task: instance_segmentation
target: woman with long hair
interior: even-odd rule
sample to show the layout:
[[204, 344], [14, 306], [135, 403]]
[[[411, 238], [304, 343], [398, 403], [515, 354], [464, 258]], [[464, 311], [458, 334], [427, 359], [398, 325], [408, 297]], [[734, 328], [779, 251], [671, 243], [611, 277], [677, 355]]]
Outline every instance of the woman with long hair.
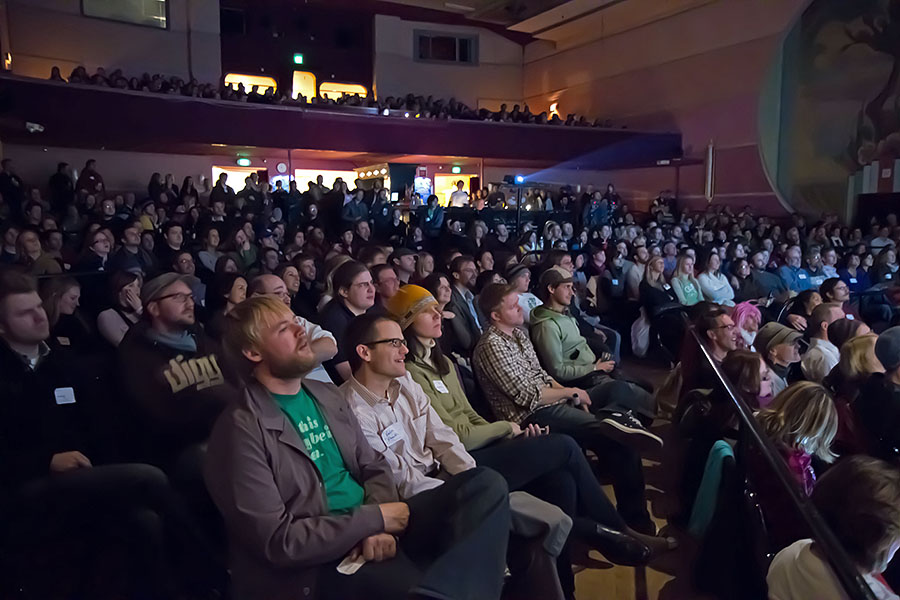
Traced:
[[95, 350], [97, 346], [94, 332], [79, 310], [81, 295], [81, 286], [75, 278], [66, 276], [48, 278], [42, 282], [40, 293], [50, 327], [50, 344], [62, 347], [70, 347], [80, 352], [85, 351], [89, 352]]
[[116, 271], [111, 276], [108, 284], [110, 295], [110, 307], [99, 314], [97, 318], [97, 328], [101, 336], [113, 347], [118, 347], [124, 337], [133, 325], [139, 321], [143, 311], [140, 296], [142, 284], [141, 278], [136, 273], [125, 271]]
[[873, 281], [877, 283], [893, 284], [898, 282], [898, 268], [896, 250], [892, 247], [885, 247], [879, 254], [876, 260], [872, 271], [874, 271]]
[[701, 288], [697, 279], [694, 275], [694, 261], [692, 257], [683, 254], [678, 257], [671, 281], [671, 285], [680, 303], [685, 306], [693, 306], [703, 300]]
[[324, 267], [325, 279], [325, 288], [323, 293], [316, 308], [320, 311], [335, 297], [335, 291], [333, 285], [333, 276], [339, 267], [352, 260], [349, 256], [342, 254], [336, 254], [325, 261]]
[[226, 315], [238, 304], [246, 300], [247, 286], [247, 280], [236, 272], [224, 272], [216, 274], [206, 289], [205, 307], [208, 317], [206, 324], [206, 332], [215, 339], [221, 339], [224, 329]]
[[62, 273], [62, 268], [59, 262], [48, 253], [44, 252], [38, 232], [32, 229], [24, 229], [19, 235], [16, 242], [17, 263], [27, 268], [31, 274], [36, 276]]
[[72, 270], [78, 272], [95, 272], [104, 270], [110, 253], [112, 244], [106, 234], [101, 229], [96, 229], [93, 233], [89, 233], [85, 240], [85, 244], [80, 258]]
[[410, 280], [410, 282], [418, 285], [434, 272], [435, 263], [432, 254], [423, 251], [418, 253], [415, 269], [413, 275]]
[[205, 269], [211, 273], [215, 272], [216, 261], [224, 254], [218, 250], [220, 242], [220, 231], [218, 227], [214, 226], [209, 226], [205, 231], [202, 238], [203, 249], [196, 254], [202, 268]]
[[734, 290], [725, 275], [720, 272], [721, 262], [721, 258], [716, 250], [714, 249], [709, 252], [704, 263], [704, 270], [697, 278], [704, 296], [708, 300], [717, 304], [728, 306], [734, 306]]
[[[664, 272], [665, 267], [663, 258], [659, 256], [653, 256], [647, 262], [643, 278], [639, 286], [639, 296], [640, 302], [651, 324], [651, 341], [657, 335], [664, 348], [669, 354], [671, 358], [677, 357], [684, 337], [685, 329], [683, 310], [671, 285], [665, 281]], [[681, 310], [672, 310], [679, 306]]]
[[183, 180], [179, 196], [180, 202], [188, 206], [199, 203], [199, 192], [195, 186], [191, 176], [186, 176]]

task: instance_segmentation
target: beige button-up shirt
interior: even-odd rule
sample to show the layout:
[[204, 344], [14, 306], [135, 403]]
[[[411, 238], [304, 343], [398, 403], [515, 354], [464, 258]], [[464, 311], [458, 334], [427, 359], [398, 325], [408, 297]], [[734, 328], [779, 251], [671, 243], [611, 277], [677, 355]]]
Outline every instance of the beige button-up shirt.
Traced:
[[420, 492], [441, 485], [443, 481], [432, 476], [439, 468], [452, 475], [474, 468], [476, 464], [452, 429], [444, 424], [431, 405], [429, 398], [418, 383], [408, 373], [392, 382], [388, 390], [388, 397], [379, 397], [352, 377], [339, 388], [355, 415], [366, 438], [374, 449], [384, 455], [390, 466], [401, 496], [408, 498]]

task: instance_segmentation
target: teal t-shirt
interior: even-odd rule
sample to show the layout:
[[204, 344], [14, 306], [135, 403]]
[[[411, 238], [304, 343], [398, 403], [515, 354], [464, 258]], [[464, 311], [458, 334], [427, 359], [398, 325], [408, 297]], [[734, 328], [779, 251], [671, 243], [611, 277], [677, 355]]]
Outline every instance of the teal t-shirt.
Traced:
[[327, 500], [328, 508], [331, 513], [344, 513], [363, 505], [365, 491], [348, 471], [329, 427], [314, 399], [302, 389], [295, 395], [272, 395], [297, 431], [322, 478]]

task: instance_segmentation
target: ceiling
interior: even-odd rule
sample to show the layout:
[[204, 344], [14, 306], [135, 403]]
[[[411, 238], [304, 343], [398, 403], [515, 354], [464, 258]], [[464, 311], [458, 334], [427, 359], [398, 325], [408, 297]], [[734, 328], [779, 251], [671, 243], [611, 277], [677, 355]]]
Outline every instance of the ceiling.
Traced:
[[518, 33], [564, 45], [579, 44], [627, 31], [718, 0], [383, 0], [391, 3], [451, 13], [461, 16], [469, 20], [501, 26]]

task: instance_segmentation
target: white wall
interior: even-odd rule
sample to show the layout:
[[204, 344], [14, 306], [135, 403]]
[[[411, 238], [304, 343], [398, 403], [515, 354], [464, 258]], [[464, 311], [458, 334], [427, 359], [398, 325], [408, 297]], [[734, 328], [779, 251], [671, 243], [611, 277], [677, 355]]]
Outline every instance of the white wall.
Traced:
[[92, 73], [98, 67], [110, 69], [122, 68], [127, 76], [139, 76], [144, 72], [188, 77], [190, 71], [188, 46], [190, 37], [190, 59], [193, 74], [200, 82], [217, 82], [221, 76], [221, 54], [219, 32], [219, 0], [168, 0], [168, 30], [160, 29], [81, 16], [81, 0], [6, 0], [5, 22], [8, 27], [14, 74], [45, 78], [49, 76], [51, 66], [59, 65], [65, 78], [76, 65], [83, 65]]
[[[523, 46], [498, 34], [478, 27], [456, 26], [403, 20], [398, 17], [377, 15], [375, 19], [375, 84], [379, 97], [404, 95], [411, 93], [446, 99], [453, 97], [473, 108], [484, 107], [493, 108], [501, 102], [521, 102], [523, 95]], [[414, 60], [414, 30], [421, 30], [478, 36], [479, 56], [478, 65], [447, 65]]]

